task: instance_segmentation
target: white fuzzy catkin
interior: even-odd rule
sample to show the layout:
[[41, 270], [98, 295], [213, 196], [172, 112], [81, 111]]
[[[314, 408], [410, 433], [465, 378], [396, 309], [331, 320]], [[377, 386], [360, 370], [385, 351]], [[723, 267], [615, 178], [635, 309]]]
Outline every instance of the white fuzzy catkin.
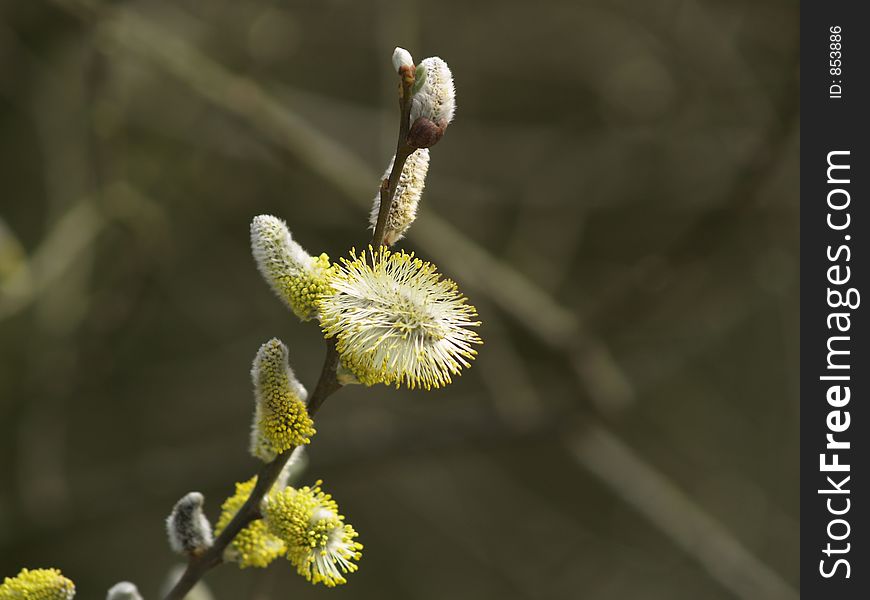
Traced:
[[143, 598], [139, 592], [135, 584], [125, 581], [116, 584], [108, 590], [106, 600], [143, 600]]
[[[429, 166], [430, 156], [428, 149], [422, 148], [413, 152], [406, 161], [398, 182], [392, 204], [387, 217], [384, 240], [386, 244], [391, 245], [403, 237], [415, 219], [419, 202], [425, 186], [425, 181]], [[370, 228], [375, 229], [380, 209], [380, 193], [376, 193], [370, 215]], [[384, 174], [384, 179], [388, 178], [393, 168], [395, 155], [391, 160]]]
[[213, 542], [212, 528], [202, 509], [204, 500], [203, 494], [197, 492], [190, 492], [178, 501], [166, 521], [167, 534], [171, 548], [177, 553], [184, 555], [198, 554], [210, 547]]
[[418, 67], [418, 71], [425, 71], [425, 79], [420, 88], [413, 96], [410, 117], [411, 123], [422, 117], [427, 118], [437, 125], [444, 127], [452, 121], [455, 113], [455, 88], [452, 74], [446, 62], [438, 57], [430, 57], [421, 61]]
[[271, 215], [261, 215], [254, 218], [251, 225], [251, 238], [252, 252], [260, 273], [278, 297], [302, 320], [309, 320], [315, 316], [314, 303], [319, 294], [325, 290], [325, 281], [329, 268], [328, 256], [322, 254], [316, 258], [310, 255], [294, 240], [284, 221]]
[[405, 49], [400, 47], [396, 47], [392, 56], [392, 62], [394, 69], [398, 72], [402, 66], [406, 66], [413, 67], [414, 65], [412, 55]]

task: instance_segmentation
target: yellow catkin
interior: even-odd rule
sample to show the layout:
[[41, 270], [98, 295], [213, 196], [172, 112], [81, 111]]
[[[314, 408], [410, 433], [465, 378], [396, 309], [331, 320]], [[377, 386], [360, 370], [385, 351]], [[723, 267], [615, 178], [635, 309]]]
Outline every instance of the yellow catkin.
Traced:
[[327, 254], [322, 254], [317, 257], [310, 256], [292, 237], [284, 221], [269, 215], [261, 215], [254, 218], [251, 227], [251, 239], [252, 251], [259, 271], [274, 292], [301, 320], [306, 321], [316, 317], [316, 302], [321, 295], [329, 290], [328, 281], [333, 269]]
[[265, 461], [271, 461], [277, 454], [296, 447], [310, 443], [310, 439], [316, 432], [306, 406], [307, 391], [296, 378], [289, 366], [289, 349], [280, 340], [273, 338], [261, 346], [254, 361], [252, 372], [256, 403], [250, 450], [254, 456]]
[[430, 389], [445, 386], [477, 355], [473, 345], [482, 343], [474, 328], [481, 324], [475, 318], [476, 312], [452, 281], [441, 277], [433, 265], [403, 251], [394, 252], [382, 247], [376, 250], [369, 247], [368, 251], [342, 260], [342, 266], [332, 281], [333, 293], [324, 296], [318, 303], [322, 331], [328, 337], [335, 337], [342, 365], [366, 385], [382, 384]]
[[358, 535], [352, 526], [345, 523], [337, 504], [330, 495], [323, 492], [320, 487], [322, 481], [317, 481], [314, 487], [303, 487], [297, 490], [289, 487], [272, 494], [263, 502], [262, 511], [270, 531], [284, 541], [287, 548], [286, 557], [297, 569], [298, 573], [314, 584], [321, 583], [329, 587], [346, 583], [345, 575], [358, 569], [356, 562], [360, 559], [363, 545], [354, 540]]
[[[236, 562], [240, 568], [253, 567], [264, 568], [286, 552], [286, 546], [281, 539], [270, 533], [264, 521], [257, 519], [241, 530], [224, 552], [225, 560]], [[236, 483], [236, 492], [223, 503], [220, 516], [215, 527], [215, 536], [220, 535], [243, 505], [252, 492], [256, 484], [257, 478], [255, 477], [243, 483]]]
[[62, 575], [61, 571], [57, 569], [38, 569], [30, 570], [25, 568], [14, 578], [6, 578], [0, 588], [0, 600], [71, 600], [75, 595], [75, 586], [73, 582]]

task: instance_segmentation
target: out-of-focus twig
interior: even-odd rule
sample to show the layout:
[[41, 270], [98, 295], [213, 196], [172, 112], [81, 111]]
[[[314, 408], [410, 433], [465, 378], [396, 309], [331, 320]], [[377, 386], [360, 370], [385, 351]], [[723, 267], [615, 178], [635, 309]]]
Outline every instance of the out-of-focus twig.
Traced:
[[89, 199], [83, 199], [69, 207], [46, 236], [29, 260], [25, 261], [9, 278], [0, 282], [0, 319], [7, 318], [16, 314], [46, 292], [51, 286], [56, 281], [74, 265], [83, 252], [87, 250], [107, 222]]
[[487, 389], [499, 421], [509, 429], [519, 432], [528, 432], [540, 428], [547, 416], [547, 408], [517, 345], [507, 334], [502, 318], [498, 314], [489, 313], [486, 322], [487, 350], [485, 357], [481, 356], [476, 368], [481, 380]]
[[26, 357], [26, 371], [30, 380], [21, 407], [15, 456], [17, 465], [18, 495], [22, 512], [35, 521], [45, 522], [58, 517], [70, 509], [70, 481], [68, 476], [69, 410], [76, 386], [80, 362], [80, 348], [74, 336], [85, 321], [90, 307], [91, 281], [96, 253], [94, 242], [104, 223], [94, 200], [95, 188], [82, 173], [88, 169], [92, 157], [87, 146], [88, 128], [81, 116], [86, 106], [83, 77], [83, 40], [73, 40], [66, 47], [62, 60], [51, 69], [37, 69], [32, 114], [42, 155], [41, 168], [46, 206], [44, 216], [49, 234], [32, 261], [15, 274], [22, 276], [30, 270], [31, 278], [12, 277], [13, 299], [3, 312], [16, 313], [21, 307], [33, 304], [33, 330], [19, 347]]
[[703, 510], [673, 484], [646, 463], [620, 439], [602, 426], [592, 425], [567, 434], [564, 439], [566, 447], [579, 464], [596, 476], [622, 499], [702, 565], [712, 577], [738, 597], [747, 600], [796, 600], [800, 595], [775, 572], [756, 557], [722, 525]]
[[678, 269], [696, 264], [717, 250], [721, 250], [725, 241], [751, 216], [751, 212], [758, 207], [762, 189], [798, 133], [800, 124], [799, 53], [796, 49], [785, 71], [789, 79], [773, 103], [775, 108], [769, 128], [724, 193], [724, 208], [709, 211], [692, 224], [672, 245], [669, 249], [655, 260], [643, 259], [627, 270], [598, 294], [596, 305], [587, 314], [597, 321], [620, 314], [621, 301], [630, 297], [640, 284], [673, 277]]
[[[25, 279], [17, 285], [25, 288], [31, 285], [29, 273], [20, 273], [20, 271], [30, 269], [24, 246], [6, 221], [0, 215], [0, 292], [4, 291], [10, 279], [17, 276]], [[0, 303], [2, 303], [2, 296], [0, 296]]]
[[156, 247], [165, 247], [169, 242], [166, 236], [165, 216], [159, 204], [125, 182], [116, 182], [107, 186], [100, 206], [90, 197], [83, 198], [69, 206], [59, 217], [34, 251], [28, 256], [8, 226], [0, 222], [0, 320], [15, 316], [50, 290], [54, 284], [70, 270], [92, 246], [102, 231], [113, 221], [126, 222], [144, 236], [156, 237], [160, 242]]

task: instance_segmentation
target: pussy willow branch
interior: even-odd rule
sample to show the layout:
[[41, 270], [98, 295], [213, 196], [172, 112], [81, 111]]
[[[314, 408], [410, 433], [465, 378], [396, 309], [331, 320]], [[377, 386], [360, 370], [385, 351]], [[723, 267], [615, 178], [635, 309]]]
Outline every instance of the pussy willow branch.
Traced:
[[401, 79], [400, 90], [400, 123], [395, 156], [392, 169], [388, 178], [383, 180], [380, 187], [380, 204], [377, 222], [371, 242], [372, 247], [383, 245], [387, 219], [402, 171], [406, 160], [415, 150], [406, 143], [410, 127], [411, 92], [415, 82], [413, 69], [408, 69], [405, 73], [400, 72]]
[[[223, 552], [241, 530], [253, 521], [261, 517], [259, 507], [262, 499], [275, 482], [293, 451], [292, 448], [280, 454], [271, 462], [263, 466], [258, 473], [255, 488], [247, 500], [227, 526], [204, 553], [191, 558], [185, 571], [178, 581], [166, 596], [164, 600], [182, 600], [205, 573], [222, 562]], [[316, 387], [310, 398], [308, 406], [309, 415], [313, 417], [326, 398], [342, 387], [337, 381], [336, 372], [338, 361], [334, 340], [327, 340], [327, 352], [322, 370]]]
[[[253, 521], [262, 518], [259, 507], [262, 500], [274, 484], [294, 449], [292, 448], [280, 454], [271, 462], [263, 466], [258, 473], [254, 490], [227, 526], [214, 541], [213, 545], [200, 555], [191, 557], [185, 571], [166, 596], [164, 600], [182, 600], [193, 587], [209, 570], [222, 562], [224, 551], [240, 531]], [[414, 83], [413, 75], [402, 77], [400, 104], [400, 123], [396, 154], [393, 167], [388, 178], [383, 181], [380, 188], [380, 206], [377, 224], [371, 243], [374, 248], [383, 244], [387, 218], [405, 161], [415, 149], [409, 147], [406, 141], [409, 129], [411, 90]], [[335, 339], [327, 339], [327, 351], [318, 383], [308, 402], [308, 412], [312, 418], [326, 399], [342, 386], [337, 379], [339, 360]]]

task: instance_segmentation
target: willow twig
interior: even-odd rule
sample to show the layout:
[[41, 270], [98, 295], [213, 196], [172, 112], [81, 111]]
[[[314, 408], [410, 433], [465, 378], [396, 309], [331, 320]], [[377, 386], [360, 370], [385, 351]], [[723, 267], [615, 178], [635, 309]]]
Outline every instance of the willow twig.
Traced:
[[[280, 454], [271, 462], [263, 466], [258, 473], [254, 490], [227, 526], [214, 541], [213, 545], [200, 555], [191, 558], [185, 571], [166, 596], [164, 600], [182, 600], [193, 587], [208, 571], [222, 562], [224, 551], [240, 531], [253, 521], [261, 518], [259, 506], [266, 493], [270, 490], [277, 479], [294, 449], [292, 448]], [[317, 385], [310, 398], [308, 406], [309, 415], [313, 417], [326, 398], [342, 387], [337, 381], [336, 372], [338, 361], [334, 343], [328, 339], [326, 358]]]
[[800, 594], [775, 571], [757, 557], [730, 531], [664, 476], [650, 466], [626, 444], [602, 425], [589, 421], [586, 426], [567, 432], [563, 438], [564, 445], [574, 459], [612, 490], [618, 493], [619, 497], [703, 566], [709, 575], [739, 599], [797, 600]]
[[400, 123], [395, 156], [389, 177], [383, 180], [379, 190], [380, 200], [378, 217], [371, 242], [372, 247], [383, 245], [385, 236], [387, 219], [403, 168], [407, 159], [415, 150], [409, 146], [407, 141], [410, 125], [410, 114], [412, 91], [415, 81], [414, 70], [403, 66], [403, 71], [400, 71], [401, 80], [400, 89]]

